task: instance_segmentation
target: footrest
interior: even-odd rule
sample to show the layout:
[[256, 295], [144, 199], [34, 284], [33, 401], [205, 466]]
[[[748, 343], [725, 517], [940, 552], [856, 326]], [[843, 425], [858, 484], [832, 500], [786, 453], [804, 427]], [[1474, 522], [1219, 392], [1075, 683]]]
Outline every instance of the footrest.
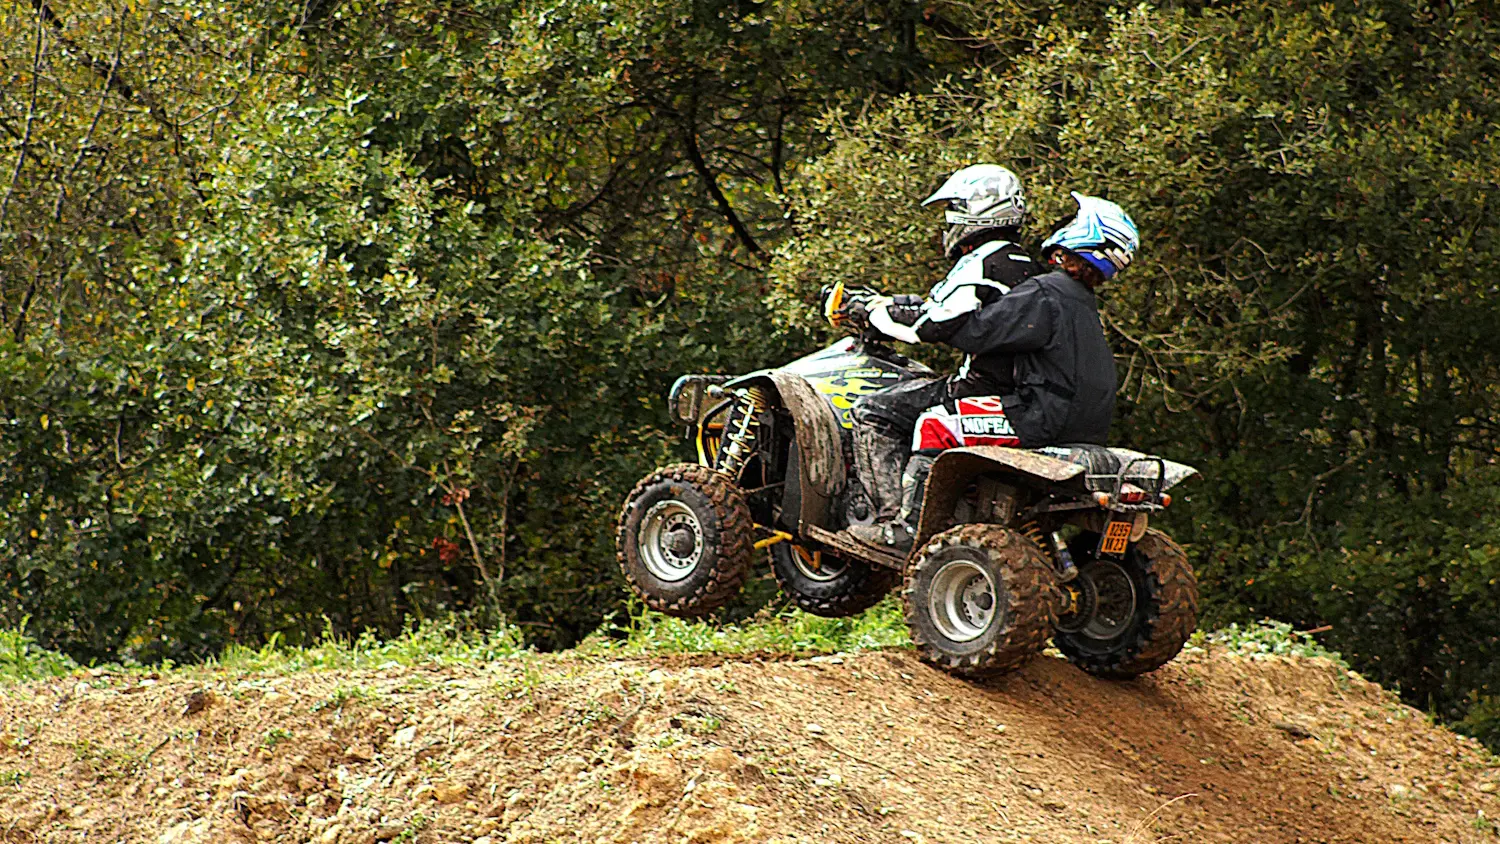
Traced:
[[814, 526], [805, 526], [804, 532], [808, 538], [835, 550], [844, 555], [866, 562], [901, 571], [904, 570], [906, 559], [895, 552], [884, 550], [858, 541], [841, 532], [833, 532]]

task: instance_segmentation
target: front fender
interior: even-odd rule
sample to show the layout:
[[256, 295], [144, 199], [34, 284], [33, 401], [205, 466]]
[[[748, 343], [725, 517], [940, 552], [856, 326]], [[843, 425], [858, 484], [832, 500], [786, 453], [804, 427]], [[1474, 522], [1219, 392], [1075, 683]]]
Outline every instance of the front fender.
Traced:
[[777, 370], [767, 370], [740, 377], [725, 385], [726, 389], [758, 385], [774, 391], [781, 405], [793, 418], [797, 448], [797, 478], [800, 501], [798, 511], [801, 524], [827, 525], [830, 502], [844, 487], [847, 481], [847, 468], [843, 460], [842, 429], [832, 407], [802, 376]]

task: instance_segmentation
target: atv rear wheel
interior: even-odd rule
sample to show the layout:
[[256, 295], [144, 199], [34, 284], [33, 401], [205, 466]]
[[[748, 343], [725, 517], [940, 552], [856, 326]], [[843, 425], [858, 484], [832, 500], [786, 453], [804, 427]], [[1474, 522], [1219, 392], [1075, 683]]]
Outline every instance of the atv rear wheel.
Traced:
[[674, 464], [652, 473], [635, 486], [624, 504], [617, 534], [617, 555], [622, 571], [633, 589], [650, 608], [679, 617], [700, 617], [722, 607], [738, 593], [750, 568], [754, 526], [742, 492], [727, 475], [697, 464]]
[[906, 571], [903, 593], [904, 616], [921, 659], [957, 675], [974, 678], [990, 677], [1015, 670], [1044, 648], [1051, 633], [1056, 610], [1055, 575], [1047, 557], [1037, 545], [1020, 533], [993, 525], [973, 524], [954, 528], [935, 536]]
[[856, 615], [878, 603], [900, 581], [900, 573], [892, 569], [838, 556], [828, 551], [809, 551], [791, 542], [780, 542], [770, 547], [772, 569], [778, 583], [794, 604], [804, 611], [823, 617], [838, 618]]
[[1129, 548], [1124, 559], [1094, 558], [1098, 534], [1081, 534], [1071, 550], [1079, 565], [1079, 578], [1066, 586], [1071, 591], [1078, 610], [1061, 618], [1053, 641], [1071, 662], [1090, 674], [1109, 679], [1129, 679], [1154, 670], [1174, 659], [1196, 628], [1198, 607], [1198, 590], [1195, 576], [1183, 550], [1164, 534], [1152, 529]]

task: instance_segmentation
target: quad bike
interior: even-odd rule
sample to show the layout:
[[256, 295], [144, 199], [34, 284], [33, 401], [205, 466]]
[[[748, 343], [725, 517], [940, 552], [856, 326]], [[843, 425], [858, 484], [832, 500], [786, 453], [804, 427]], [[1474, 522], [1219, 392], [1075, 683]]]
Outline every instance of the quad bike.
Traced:
[[630, 585], [649, 607], [675, 616], [700, 617], [720, 608], [741, 590], [756, 550], [768, 549], [775, 578], [792, 601], [809, 612], [832, 617], [853, 615], [874, 605], [899, 584], [909, 634], [923, 659], [957, 675], [979, 678], [1013, 671], [1052, 641], [1075, 665], [1097, 676], [1124, 680], [1154, 670], [1174, 658], [1197, 626], [1197, 580], [1180, 546], [1148, 525], [1149, 515], [1170, 505], [1168, 489], [1196, 472], [1191, 467], [1126, 449], [1087, 445], [1029, 450], [990, 446], [954, 448], [941, 453], [931, 468], [912, 551], [906, 556], [854, 540], [842, 529], [874, 520], [873, 506], [853, 468], [851, 407], [861, 396], [911, 378], [936, 374], [865, 332], [778, 368], [741, 376], [687, 375], [677, 380], [668, 398], [672, 420], [687, 426], [696, 444], [698, 461], [667, 466], [648, 475], [628, 494], [616, 535], [619, 562]]

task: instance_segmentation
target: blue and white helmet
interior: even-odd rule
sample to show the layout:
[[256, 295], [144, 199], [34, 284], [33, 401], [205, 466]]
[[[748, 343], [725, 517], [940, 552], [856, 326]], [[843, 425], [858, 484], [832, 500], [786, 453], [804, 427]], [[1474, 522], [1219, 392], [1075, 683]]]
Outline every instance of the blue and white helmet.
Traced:
[[976, 164], [957, 170], [930, 196], [921, 203], [925, 207], [941, 201], [949, 202], [943, 239], [944, 249], [949, 258], [956, 260], [972, 237], [986, 231], [1021, 226], [1026, 216], [1026, 201], [1020, 180], [1010, 169], [994, 164]]
[[1042, 245], [1043, 256], [1047, 257], [1057, 248], [1066, 248], [1078, 254], [1099, 269], [1107, 280], [1128, 266], [1139, 245], [1139, 230], [1127, 213], [1117, 203], [1072, 191], [1072, 196], [1080, 207], [1074, 219], [1047, 238]]

